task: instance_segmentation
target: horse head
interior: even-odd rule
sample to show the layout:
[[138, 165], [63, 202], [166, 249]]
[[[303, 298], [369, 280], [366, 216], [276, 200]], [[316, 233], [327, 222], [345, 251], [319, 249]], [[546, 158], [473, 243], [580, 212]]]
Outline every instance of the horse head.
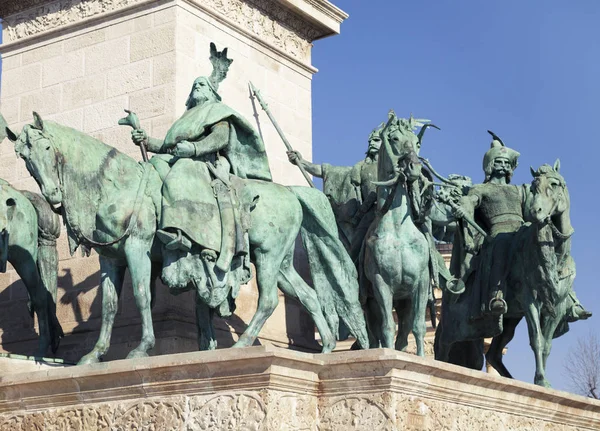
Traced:
[[542, 223], [547, 221], [566, 212], [569, 208], [570, 204], [570, 200], [565, 180], [559, 172], [560, 168], [560, 161], [557, 159], [553, 167], [544, 163], [537, 171], [531, 168], [533, 179], [531, 186], [532, 197], [530, 210], [530, 214], [535, 222]]
[[31, 125], [26, 125], [18, 136], [7, 127], [6, 131], [9, 139], [15, 143], [15, 151], [19, 157], [23, 159], [29, 172], [39, 185], [42, 193], [48, 202], [53, 205], [59, 205], [62, 201], [62, 194], [60, 186], [58, 163], [58, 155], [55, 148], [52, 143], [52, 136], [45, 126], [43, 120], [38, 114], [34, 112], [34, 123]]
[[419, 142], [419, 138], [415, 134], [413, 129], [417, 123], [413, 124], [415, 120], [411, 118], [408, 120], [400, 118], [392, 111], [387, 123], [381, 132], [382, 142], [379, 152], [378, 179], [380, 180], [377, 184], [383, 186], [389, 186], [395, 184], [400, 180], [408, 182], [412, 182], [420, 177], [422, 166], [417, 154]]

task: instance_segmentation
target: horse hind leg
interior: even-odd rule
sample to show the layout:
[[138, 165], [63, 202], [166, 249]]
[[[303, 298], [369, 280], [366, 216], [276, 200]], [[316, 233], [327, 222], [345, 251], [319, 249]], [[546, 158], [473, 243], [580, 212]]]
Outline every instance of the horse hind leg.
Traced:
[[372, 297], [368, 297], [366, 301], [365, 308], [365, 318], [367, 326], [367, 330], [369, 338], [369, 344], [371, 348], [376, 348], [380, 347], [381, 342], [382, 338], [381, 330], [383, 323], [381, 320], [377, 302]]
[[401, 351], [406, 351], [408, 344], [408, 338], [411, 331], [412, 319], [412, 309], [410, 299], [402, 299], [394, 302], [394, 309], [395, 307], [398, 323], [398, 331], [395, 344], [395, 349]]
[[279, 251], [267, 252], [257, 249], [254, 251], [256, 272], [256, 280], [259, 293], [257, 309], [248, 326], [233, 347], [244, 347], [251, 346], [258, 336], [267, 319], [271, 316], [278, 304], [278, 296], [277, 283], [278, 275], [284, 255]]
[[521, 320], [521, 318], [504, 318], [503, 327], [503, 332], [499, 335], [493, 338], [492, 342], [485, 356], [487, 364], [494, 368], [502, 377], [513, 378], [511, 374], [507, 369], [503, 363], [503, 350], [513, 338], [515, 333], [516, 328]]
[[206, 305], [200, 296], [196, 293], [196, 317], [198, 333], [198, 342], [199, 350], [203, 351], [206, 350], [215, 350], [217, 347], [217, 341], [213, 323], [214, 310]]
[[336, 345], [336, 338], [326, 320], [322, 310], [316, 293], [312, 288], [308, 286], [296, 271], [292, 264], [293, 256], [293, 248], [286, 256], [282, 263], [278, 278], [278, 286], [285, 294], [300, 301], [307, 311], [311, 314], [312, 318], [320, 333], [323, 346], [322, 353], [327, 353], [332, 351]]
[[102, 319], [100, 333], [97, 341], [92, 351], [81, 358], [78, 364], [86, 364], [99, 362], [102, 356], [107, 352], [110, 345], [110, 340], [115, 317], [118, 307], [118, 299], [121, 293], [126, 267], [117, 264], [111, 260], [100, 256], [101, 283], [102, 297]]

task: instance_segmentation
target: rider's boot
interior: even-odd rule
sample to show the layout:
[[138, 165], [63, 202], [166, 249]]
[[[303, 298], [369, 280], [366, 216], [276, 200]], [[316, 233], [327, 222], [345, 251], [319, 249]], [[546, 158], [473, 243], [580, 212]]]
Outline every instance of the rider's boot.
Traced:
[[567, 321], [570, 323], [580, 320], [585, 320], [592, 316], [592, 313], [588, 311], [583, 307], [581, 303], [575, 303], [568, 312], [567, 317]]
[[192, 244], [190, 240], [184, 235], [182, 233], [180, 229], [178, 229], [174, 232], [160, 229], [156, 231], [156, 235], [159, 239], [159, 240], [165, 244], [165, 248], [169, 250], [180, 250], [186, 252], [190, 251]]

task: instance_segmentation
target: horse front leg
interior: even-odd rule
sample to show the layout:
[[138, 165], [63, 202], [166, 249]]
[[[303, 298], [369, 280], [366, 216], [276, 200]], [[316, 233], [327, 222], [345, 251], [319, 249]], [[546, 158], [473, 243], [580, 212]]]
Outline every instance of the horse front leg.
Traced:
[[154, 347], [155, 341], [151, 311], [151, 291], [150, 287], [151, 269], [150, 250], [151, 244], [146, 240], [135, 237], [131, 237], [127, 239], [125, 246], [125, 252], [129, 269], [131, 276], [134, 296], [142, 321], [142, 338], [140, 344], [127, 355], [127, 359], [148, 356], [147, 351]]
[[551, 351], [553, 338], [556, 330], [558, 326], [561, 322], [565, 316], [566, 312], [566, 302], [564, 301], [556, 305], [555, 312], [555, 316], [545, 316], [544, 320], [544, 324], [542, 327], [542, 332], [544, 341], [542, 355], [543, 365], [545, 370], [547, 360]]
[[545, 377], [545, 371], [543, 357], [544, 340], [540, 325], [540, 313], [538, 308], [531, 297], [527, 302], [528, 304], [525, 315], [528, 327], [530, 342], [531, 347], [534, 353], [536, 364], [536, 369], [534, 381], [534, 384], [546, 387], [552, 387]]
[[29, 295], [33, 311], [37, 316], [39, 328], [38, 347], [34, 356], [41, 357], [45, 356], [48, 349], [51, 345], [51, 327], [49, 317], [49, 311], [48, 296], [42, 284], [36, 263], [31, 255], [28, 253], [24, 257], [19, 256], [11, 261], [26, 287]]
[[102, 307], [102, 318], [100, 334], [93, 350], [81, 358], [78, 364], [85, 364], [96, 363], [100, 361], [102, 356], [107, 352], [110, 345], [110, 340], [115, 317], [118, 309], [118, 299], [121, 293], [126, 267], [117, 263], [113, 260], [100, 256], [99, 260], [101, 273]]
[[38, 250], [37, 265], [39, 272], [41, 284], [47, 298], [47, 308], [49, 324], [51, 347], [52, 352], [56, 353], [62, 337], [64, 337], [64, 333], [56, 314], [57, 294], [58, 262], [58, 254], [55, 243], [54, 245], [39, 245]]
[[382, 276], [378, 273], [376, 273], [374, 278], [373, 287], [374, 297], [378, 306], [381, 322], [381, 328], [380, 332], [381, 336], [381, 346], [385, 348], [394, 348], [394, 338], [396, 331], [396, 324], [393, 315], [393, 295], [391, 287], [384, 281]]
[[428, 270], [421, 278], [416, 291], [416, 295], [413, 295], [412, 304], [412, 331], [415, 338], [416, 346], [416, 354], [421, 357], [425, 357], [425, 347], [424, 340], [426, 333], [426, 311], [429, 294], [430, 283]]

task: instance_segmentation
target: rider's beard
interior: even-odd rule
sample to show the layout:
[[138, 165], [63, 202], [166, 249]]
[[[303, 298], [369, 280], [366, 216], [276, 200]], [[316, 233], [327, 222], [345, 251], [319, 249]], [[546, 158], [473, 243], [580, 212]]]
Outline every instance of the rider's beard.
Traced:
[[209, 99], [201, 92], [197, 90], [194, 90], [188, 99], [187, 106], [188, 109], [194, 108], [194, 107], [203, 105]]
[[377, 160], [378, 153], [378, 149], [374, 147], [369, 147], [369, 148], [366, 155], [367, 156], [366, 159], [371, 162], [373, 162]]

